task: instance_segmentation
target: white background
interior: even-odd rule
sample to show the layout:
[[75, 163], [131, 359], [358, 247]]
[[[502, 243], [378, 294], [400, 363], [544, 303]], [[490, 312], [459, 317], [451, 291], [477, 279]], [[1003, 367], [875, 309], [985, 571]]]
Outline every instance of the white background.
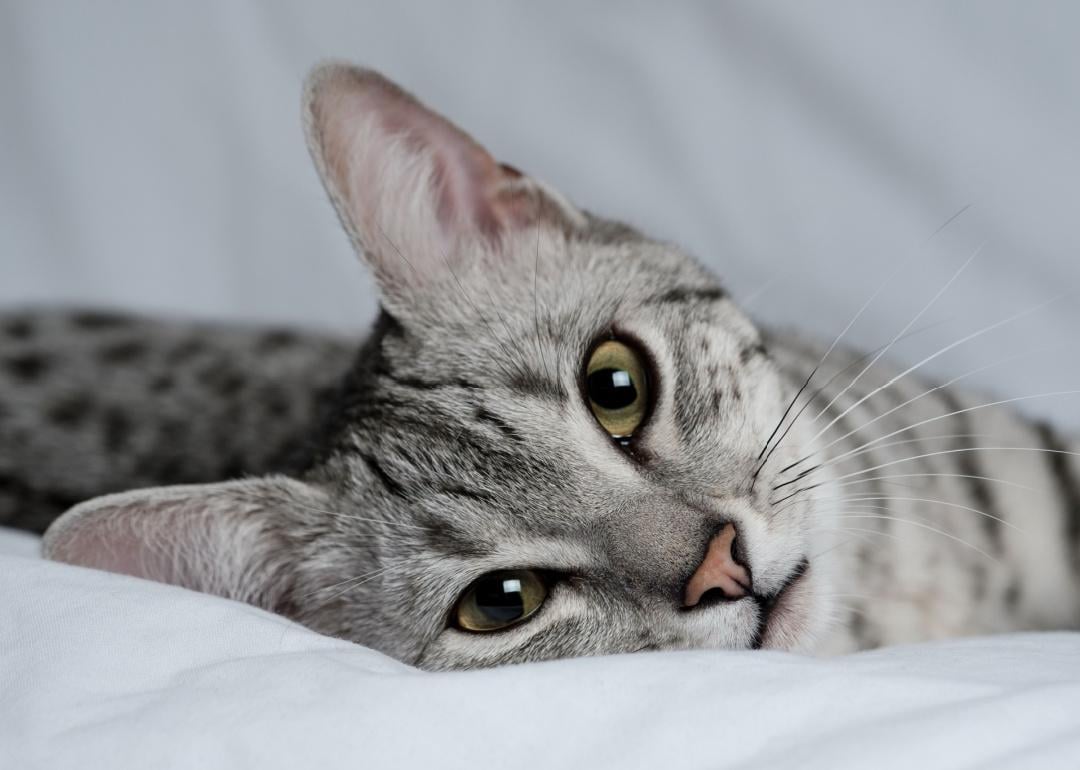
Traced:
[[[299, 91], [305, 71], [320, 58], [343, 57], [378, 68], [466, 127], [501, 158], [552, 182], [580, 204], [678, 242], [714, 267], [761, 318], [833, 336], [884, 280], [887, 285], [853, 331], [856, 342], [877, 346], [903, 327], [980, 243], [981, 253], [919, 324], [946, 319], [898, 353], [909, 359], [1076, 286], [1080, 272], [1080, 4], [1064, 2], [399, 3], [323, 2], [7, 2], [0, 4], [0, 306], [45, 301], [116, 306], [205, 317], [285, 320], [341, 329], [364, 328], [375, 308], [371, 281], [352, 256], [307, 159], [299, 123]], [[1080, 300], [1069, 297], [934, 362], [933, 374], [956, 374], [1022, 351], [1026, 356], [980, 373], [972, 380], [1008, 397], [1080, 386], [1075, 337], [1080, 330]], [[1025, 406], [1080, 426], [1080, 398], [1030, 400]], [[925, 246], [930, 235], [965, 205], [968, 211]]]

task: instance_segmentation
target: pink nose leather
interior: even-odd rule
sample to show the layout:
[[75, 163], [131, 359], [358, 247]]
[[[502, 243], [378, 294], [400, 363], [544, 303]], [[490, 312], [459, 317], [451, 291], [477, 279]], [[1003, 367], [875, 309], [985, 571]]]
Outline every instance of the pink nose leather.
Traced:
[[729, 523], [709, 542], [705, 557], [687, 583], [684, 592], [684, 607], [694, 607], [706, 592], [712, 589], [721, 589], [726, 599], [735, 600], [746, 596], [750, 593], [751, 581], [748, 571], [734, 559], [733, 550], [737, 532], [733, 524]]

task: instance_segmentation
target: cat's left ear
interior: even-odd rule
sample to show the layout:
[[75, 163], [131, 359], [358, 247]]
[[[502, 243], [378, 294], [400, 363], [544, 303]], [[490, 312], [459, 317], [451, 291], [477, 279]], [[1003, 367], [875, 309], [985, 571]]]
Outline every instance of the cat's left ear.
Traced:
[[316, 488], [284, 476], [201, 485], [188, 485], [139, 490], [96, 498], [75, 506], [54, 522], [44, 535], [44, 554], [48, 559], [174, 584], [279, 611], [293, 584], [296, 555], [290, 545], [291, 524], [299, 509], [325, 506]]
[[465, 262], [506, 257], [498, 247], [506, 238], [535, 227], [551, 227], [567, 232], [585, 227], [586, 217], [552, 189], [498, 161], [465, 132], [377, 73], [338, 63], [328, 63], [311, 72], [305, 88], [305, 126], [310, 150], [324, 183], [349, 235], [375, 272], [384, 292], [392, 295], [446, 280], [459, 267], [476, 267]]

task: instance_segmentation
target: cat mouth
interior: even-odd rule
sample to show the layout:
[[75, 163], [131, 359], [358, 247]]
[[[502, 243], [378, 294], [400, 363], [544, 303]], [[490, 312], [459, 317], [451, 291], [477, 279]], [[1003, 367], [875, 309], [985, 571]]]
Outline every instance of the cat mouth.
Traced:
[[797, 613], [792, 605], [792, 600], [797, 593], [797, 589], [809, 573], [810, 566], [805, 557], [796, 566], [778, 590], [768, 596], [755, 596], [760, 608], [759, 621], [751, 649], [784, 649], [792, 646], [792, 638], [793, 632], [790, 626], [797, 621]]

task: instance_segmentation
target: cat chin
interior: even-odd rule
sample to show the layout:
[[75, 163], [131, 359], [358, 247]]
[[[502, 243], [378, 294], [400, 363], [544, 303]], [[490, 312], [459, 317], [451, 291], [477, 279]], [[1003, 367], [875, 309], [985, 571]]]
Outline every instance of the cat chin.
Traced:
[[795, 652], [809, 650], [818, 631], [817, 625], [814, 621], [815, 605], [814, 577], [810, 568], [806, 568], [789, 584], [766, 610], [761, 629], [759, 647], [761, 649]]

